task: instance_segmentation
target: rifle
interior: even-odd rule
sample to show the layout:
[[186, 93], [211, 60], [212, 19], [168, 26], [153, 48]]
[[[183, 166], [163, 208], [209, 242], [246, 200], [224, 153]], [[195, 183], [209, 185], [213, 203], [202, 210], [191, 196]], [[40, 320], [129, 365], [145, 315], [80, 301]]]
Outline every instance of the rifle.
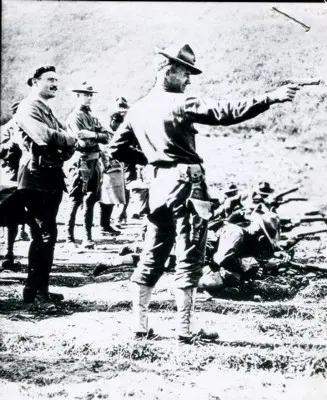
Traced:
[[288, 231], [294, 228], [299, 226], [303, 223], [308, 223], [321, 221], [327, 223], [327, 218], [325, 217], [311, 217], [307, 216], [309, 217], [302, 217], [298, 219], [282, 219], [280, 220], [283, 231]]
[[293, 79], [289, 78], [291, 79], [286, 79], [280, 82], [279, 86], [288, 85], [292, 84], [303, 87], [303, 86], [320, 85], [321, 82], [320, 79], [314, 78], [304, 80], [298, 79]]
[[280, 199], [281, 199], [288, 194], [292, 193], [296, 191], [301, 187], [299, 186], [295, 187], [294, 187], [290, 189], [285, 190], [281, 192], [274, 196], [273, 195], [273, 200], [278, 201]]
[[296, 198], [290, 198], [283, 200], [280, 202], [277, 203], [280, 205], [284, 204], [294, 201], [308, 201], [308, 198], [298, 197], [294, 197]]
[[307, 199], [306, 198], [302, 198], [282, 199], [287, 195], [297, 191], [300, 187], [301, 186], [297, 186], [283, 191], [274, 196], [270, 196], [266, 199], [263, 200], [267, 205], [270, 208], [274, 207], [275, 208], [276, 208], [283, 204], [287, 203], [291, 201], [307, 201]]
[[297, 243], [301, 240], [308, 236], [314, 235], [318, 233], [320, 233], [327, 232], [327, 229], [322, 229], [318, 230], [310, 231], [300, 233], [296, 235], [287, 241], [285, 245], [283, 246], [284, 250], [288, 251], [292, 250]]
[[287, 264], [291, 267], [293, 268], [300, 269], [312, 270], [319, 271], [327, 272], [327, 265], [320, 265], [308, 263], [306, 264], [299, 263], [297, 262], [289, 261]]

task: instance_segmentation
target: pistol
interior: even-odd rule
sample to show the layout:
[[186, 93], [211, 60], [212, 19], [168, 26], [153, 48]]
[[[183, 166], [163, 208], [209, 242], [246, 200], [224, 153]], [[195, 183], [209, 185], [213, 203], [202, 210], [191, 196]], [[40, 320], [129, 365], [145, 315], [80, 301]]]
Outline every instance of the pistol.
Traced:
[[303, 86], [320, 85], [321, 81], [320, 79], [312, 78], [310, 79], [303, 80], [299, 79], [287, 79], [282, 81], [279, 85], [279, 86], [292, 84], [303, 87]]

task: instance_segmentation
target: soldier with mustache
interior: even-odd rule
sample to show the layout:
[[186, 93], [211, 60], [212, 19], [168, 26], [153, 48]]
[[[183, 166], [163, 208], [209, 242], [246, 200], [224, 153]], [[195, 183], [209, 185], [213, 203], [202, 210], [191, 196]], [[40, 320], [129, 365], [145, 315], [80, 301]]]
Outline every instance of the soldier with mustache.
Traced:
[[57, 227], [56, 218], [63, 193], [66, 189], [64, 178], [63, 163], [70, 158], [74, 152], [76, 139], [67, 133], [63, 126], [53, 114], [48, 102], [56, 96], [58, 87], [58, 78], [55, 67], [51, 65], [45, 65], [36, 69], [28, 78], [27, 83], [31, 88], [30, 94], [19, 103], [15, 118], [20, 129], [17, 141], [22, 153], [17, 177], [18, 191], [21, 195], [23, 204], [28, 214], [28, 220], [31, 230], [32, 239], [29, 250], [28, 259], [28, 272], [27, 279], [23, 292], [24, 302], [28, 304], [35, 303], [40, 311], [47, 313], [56, 312], [55, 300], [62, 299], [63, 295], [56, 295], [49, 292], [49, 279], [52, 266], [57, 235]]

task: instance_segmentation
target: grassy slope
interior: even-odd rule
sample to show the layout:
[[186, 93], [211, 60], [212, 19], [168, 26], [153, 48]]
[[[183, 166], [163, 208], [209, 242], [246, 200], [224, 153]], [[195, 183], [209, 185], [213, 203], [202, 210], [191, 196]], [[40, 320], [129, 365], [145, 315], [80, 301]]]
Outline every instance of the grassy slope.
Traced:
[[[196, 52], [198, 64], [203, 68], [205, 74], [193, 78], [193, 91], [217, 98], [236, 98], [238, 94], [247, 95], [269, 90], [278, 80], [293, 77], [303, 78], [316, 76], [327, 82], [327, 8], [325, 4], [315, 4], [215, 3], [170, 3], [140, 2], [135, 4], [128, 2], [69, 2], [3, 1], [2, 26], [1, 123], [9, 118], [9, 106], [12, 100], [27, 93], [26, 78], [31, 68], [47, 61], [56, 65], [61, 78], [61, 91], [52, 103], [57, 115], [64, 121], [75, 100], [69, 89], [85, 78], [91, 80], [101, 93], [95, 100], [94, 107], [104, 119], [116, 95], [124, 95], [132, 103], [145, 94], [154, 83], [153, 56], [155, 46], [163, 46], [176, 40], [190, 43]], [[305, 194], [309, 193], [318, 198], [327, 195], [327, 187], [321, 171], [326, 167], [326, 126], [327, 102], [326, 85], [304, 88], [293, 103], [274, 107], [268, 112], [246, 123], [226, 128], [200, 128], [211, 137], [199, 138], [198, 145], [208, 167], [210, 182], [236, 179], [242, 187], [258, 179], [269, 179], [280, 188], [300, 182], [304, 173], [308, 182]], [[284, 144], [274, 139], [275, 135], [290, 137], [301, 144], [316, 148], [314, 153], [285, 151]], [[307, 33], [298, 25], [271, 10], [272, 5], [295, 16], [313, 28]], [[244, 141], [244, 135], [254, 136]], [[231, 132], [240, 134], [227, 137]], [[221, 136], [213, 142], [212, 137]], [[282, 179], [290, 181], [281, 184]]]

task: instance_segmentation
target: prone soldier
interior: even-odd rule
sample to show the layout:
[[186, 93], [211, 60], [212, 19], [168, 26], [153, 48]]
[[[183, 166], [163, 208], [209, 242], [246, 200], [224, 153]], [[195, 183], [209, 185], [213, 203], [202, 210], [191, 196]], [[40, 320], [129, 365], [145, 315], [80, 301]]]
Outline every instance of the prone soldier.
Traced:
[[216, 245], [213, 252], [208, 254], [208, 264], [203, 270], [203, 275], [200, 280], [199, 287], [204, 290], [212, 290], [219, 289], [224, 286], [232, 286], [240, 284], [243, 281], [246, 270], [242, 261], [243, 258], [251, 257], [255, 258], [258, 262], [266, 261], [271, 258], [278, 258], [285, 262], [289, 261], [291, 257], [278, 243], [280, 236], [280, 220], [276, 213], [269, 211], [262, 214], [258, 212], [254, 212], [251, 217], [251, 222], [249, 226], [245, 227], [241, 227], [235, 224], [227, 223], [217, 232], [216, 239]]

